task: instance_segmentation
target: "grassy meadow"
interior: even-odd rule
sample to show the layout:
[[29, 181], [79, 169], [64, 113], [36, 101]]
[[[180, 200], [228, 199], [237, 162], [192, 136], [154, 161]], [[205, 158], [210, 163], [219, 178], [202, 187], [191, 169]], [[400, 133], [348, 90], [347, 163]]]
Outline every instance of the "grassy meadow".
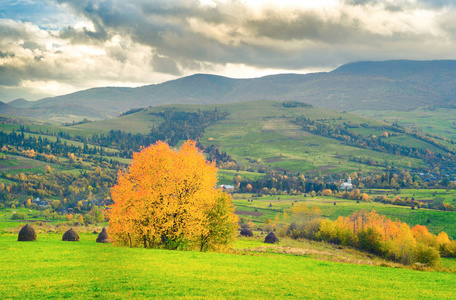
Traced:
[[291, 109], [284, 107], [278, 102], [261, 101], [240, 103], [216, 107], [227, 110], [231, 113], [224, 119], [207, 128], [201, 142], [208, 145], [215, 144], [228, 153], [237, 161], [247, 165], [252, 164], [252, 161], [262, 164], [267, 167], [317, 175], [319, 174], [352, 172], [363, 170], [363, 172], [375, 171], [379, 168], [339, 158], [353, 155], [368, 158], [374, 158], [379, 162], [389, 161], [393, 165], [406, 168], [410, 166], [422, 166], [422, 162], [413, 158], [397, 156], [361, 148], [346, 145], [337, 140], [315, 135], [302, 130], [300, 126], [293, 123], [297, 117], [304, 116], [313, 120], [324, 120], [332, 124], [350, 123], [354, 125], [358, 124], [383, 125], [384, 123], [349, 114], [312, 107], [299, 107]]
[[[424, 166], [422, 161], [412, 158], [393, 155], [346, 145], [337, 140], [308, 133], [294, 123], [296, 117], [302, 116], [332, 125], [345, 124], [357, 125], [364, 124], [375, 126], [381, 126], [387, 123], [351, 114], [313, 107], [300, 107], [288, 108], [283, 106], [281, 102], [273, 101], [252, 101], [228, 104], [206, 105], [170, 105], [150, 108], [131, 114], [112, 119], [81, 124], [69, 127], [73, 132], [102, 133], [111, 130], [121, 130], [126, 132], [146, 134], [150, 132], [151, 128], [159, 126], [163, 120], [154, 113], [167, 109], [176, 109], [189, 112], [201, 110], [212, 110], [216, 109], [230, 113], [227, 117], [207, 127], [201, 141], [203, 145], [217, 145], [242, 165], [256, 169], [260, 166], [304, 173], [315, 174], [356, 172], [360, 170], [364, 172], [379, 171], [378, 167], [350, 161], [346, 157], [357, 156], [373, 159], [380, 163], [388, 161], [390, 165], [405, 168]], [[374, 134], [382, 134], [374, 129], [355, 128], [365, 135]], [[413, 138], [409, 143], [416, 143], [428, 148], [432, 147]]]
[[[423, 131], [450, 139], [456, 142], [456, 132], [455, 130], [456, 126], [454, 117], [456, 109], [440, 108], [431, 109], [421, 108], [410, 110], [411, 111], [382, 111], [362, 110], [356, 111], [353, 113], [374, 119], [392, 123], [395, 122], [403, 126], [417, 128]], [[456, 150], [455, 145], [451, 145], [450, 149]]]
[[[333, 220], [361, 210], [376, 211], [382, 215], [414, 225], [425, 225], [434, 234], [444, 231], [456, 240], [456, 212], [422, 209], [343, 199], [333, 197], [280, 195], [256, 197], [252, 194], [233, 194], [237, 215], [254, 223], [255, 238], [239, 238], [229, 253], [209, 253], [121, 247], [94, 243], [97, 235], [91, 232], [107, 223], [89, 227], [79, 227], [81, 242], [61, 242], [62, 231], [66, 228], [62, 216], [55, 215], [46, 221], [39, 212], [20, 207], [0, 209], [0, 299], [56, 299], [65, 298], [88, 299], [146, 299], [150, 298], [167, 299], [416, 299], [456, 299], [456, 259], [442, 259], [438, 271], [420, 271], [386, 262], [375, 256], [352, 249], [314, 241], [284, 239], [277, 245], [264, 245], [262, 230], [265, 222], [272, 222], [277, 229], [293, 220], [292, 207], [300, 205], [319, 208], [319, 216]], [[220, 169], [218, 173], [219, 184], [232, 184], [233, 177], [256, 179], [264, 177], [261, 168], [304, 173], [309, 178], [329, 173], [382, 172], [385, 168], [351, 161], [350, 156], [367, 158], [405, 169], [425, 166], [422, 160], [349, 146], [337, 140], [308, 133], [293, 122], [301, 115], [328, 124], [365, 124], [383, 126], [383, 120], [392, 121], [392, 114], [368, 115], [379, 120], [369, 119], [351, 114], [310, 107], [285, 108], [280, 102], [263, 101], [230, 104], [197, 106], [185, 105], [150, 108], [114, 119], [87, 123], [66, 127], [50, 124], [30, 125], [31, 130], [39, 132], [25, 134], [56, 141], [55, 132], [64, 131], [72, 135], [88, 136], [115, 130], [145, 134], [164, 120], [150, 113], [174, 107], [187, 111], [217, 109], [229, 111], [229, 116], [207, 127], [201, 141], [203, 145], [217, 145], [246, 169], [240, 170]], [[78, 175], [82, 170], [60, 164], [69, 160], [62, 154], [59, 165], [7, 153], [4, 160], [0, 160], [0, 171], [12, 175], [27, 172], [41, 175], [48, 164], [53, 169]], [[388, 193], [390, 198], [396, 196], [414, 198], [425, 203], [437, 199], [455, 205], [456, 192], [441, 190], [409, 190], [397, 191], [383, 190], [364, 190], [372, 196]], [[421, 123], [407, 112], [400, 113], [400, 123], [405, 125], [416, 121], [420, 129], [452, 138], [450, 115], [441, 115], [445, 120], [443, 125], [433, 125], [427, 122], [427, 111], [422, 111]], [[39, 227], [37, 242], [17, 242], [17, 232], [27, 221]], [[436, 147], [411, 137], [394, 136], [389, 141], [440, 152]], [[352, 130], [365, 136], [383, 134], [371, 128], [359, 127]], [[2, 124], [2, 130], [6, 132], [19, 131], [20, 125]], [[25, 213], [25, 220], [11, 220], [14, 211]], [[83, 167], [88, 170], [97, 167], [96, 163], [85, 161]], [[79, 142], [61, 139], [71, 145], [82, 146]], [[14, 181], [1, 177], [0, 182], [10, 184]], [[111, 158], [128, 164], [131, 159]], [[113, 152], [119, 150], [103, 148]]]
[[[304, 205], [308, 208], [317, 207], [321, 210], [321, 217], [334, 220], [341, 216], [348, 216], [357, 211], [365, 210], [370, 211], [374, 210], [379, 214], [384, 215], [393, 220], [397, 219], [408, 224], [412, 227], [418, 224], [426, 226], [434, 235], [444, 230], [450, 236], [456, 239], [456, 212], [425, 209], [413, 210], [409, 207], [392, 205], [374, 202], [363, 202], [357, 203], [355, 200], [343, 199], [332, 197], [310, 197], [281, 195], [275, 196], [265, 196], [257, 198], [247, 194], [234, 194], [234, 202], [237, 211], [250, 220], [259, 227], [262, 227], [266, 219], [274, 220], [278, 218], [278, 224], [283, 223], [290, 222], [290, 220], [284, 220], [284, 212], [291, 217], [291, 208], [295, 205]], [[247, 201], [250, 199], [254, 201]]]
[[[159, 126], [164, 120], [155, 113], [168, 109], [176, 109], [189, 112], [201, 110], [213, 110], [228, 111], [229, 115], [207, 127], [200, 141], [205, 146], [216, 145], [241, 165], [243, 170], [273, 169], [303, 173], [313, 176], [331, 174], [351, 173], [361, 171], [365, 173], [376, 172], [383, 172], [386, 165], [407, 169], [426, 166], [422, 160], [404, 156], [395, 155], [348, 145], [338, 140], [308, 133], [295, 123], [296, 118], [302, 116], [329, 126], [347, 124], [357, 126], [361, 124], [372, 126], [385, 126], [385, 122], [352, 114], [314, 107], [284, 107], [280, 101], [253, 101], [228, 104], [208, 105], [174, 105], [149, 108], [113, 119], [91, 122], [69, 126], [59, 126], [47, 124], [25, 125], [38, 134], [25, 133], [28, 135], [45, 137], [54, 142], [56, 138], [53, 134], [62, 131], [72, 136], [82, 136], [89, 137], [93, 134], [105, 134], [111, 130], [120, 130], [125, 132], [147, 134], [155, 127]], [[428, 149], [438, 154], [443, 151], [428, 143], [407, 135], [402, 134], [387, 138], [389, 143]], [[350, 129], [355, 133], [365, 136], [382, 134], [381, 130], [370, 127], [358, 127]], [[20, 130], [20, 125], [2, 124], [2, 131], [8, 132]], [[374, 165], [353, 161], [350, 157], [356, 157], [377, 162]], [[60, 139], [68, 144], [78, 146], [84, 145], [75, 141]], [[104, 148], [105, 152], [116, 152], [116, 149]], [[257, 174], [245, 175], [257, 178], [262, 176]], [[223, 182], [228, 183], [225, 177], [221, 176]], [[89, 149], [94, 146], [89, 144]]]
[[[16, 234], [0, 234], [0, 263], [2, 271], [0, 277], [0, 299], [55, 299], [66, 298], [89, 299], [97, 298], [104, 299], [144, 298], [181, 299], [340, 299], [454, 299], [456, 295], [456, 278], [455, 274], [436, 272], [425, 272], [399, 268], [341, 263], [317, 260], [306, 256], [269, 253], [247, 253], [240, 251], [225, 254], [159, 250], [138, 248], [116, 247], [111, 244], [95, 244], [96, 234], [81, 234], [81, 242], [61, 242], [61, 234], [46, 233], [38, 236], [38, 242], [17, 242]], [[251, 244], [256, 242], [246, 241]]]

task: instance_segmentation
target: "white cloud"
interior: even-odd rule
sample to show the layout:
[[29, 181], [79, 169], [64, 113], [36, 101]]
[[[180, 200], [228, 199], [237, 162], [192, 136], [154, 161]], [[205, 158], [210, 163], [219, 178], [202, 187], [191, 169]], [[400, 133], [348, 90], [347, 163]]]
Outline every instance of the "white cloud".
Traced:
[[[456, 23], [454, 19], [455, 7], [450, 0], [404, 0], [400, 1], [376, 0], [282, 1], [202, 0], [168, 1], [124, 0], [58, 0], [53, 8], [47, 8], [41, 21], [37, 11], [27, 19], [28, 9], [18, 9], [11, 19], [0, 19], [0, 86], [48, 94], [58, 94], [99, 85], [121, 85], [135, 86], [162, 81], [199, 72], [207, 72], [237, 77], [252, 77], [275, 73], [327, 70], [347, 62], [362, 60], [379, 60], [405, 58], [416, 59], [456, 59]], [[25, 8], [30, 4], [36, 11], [40, 0], [20, 4]]]

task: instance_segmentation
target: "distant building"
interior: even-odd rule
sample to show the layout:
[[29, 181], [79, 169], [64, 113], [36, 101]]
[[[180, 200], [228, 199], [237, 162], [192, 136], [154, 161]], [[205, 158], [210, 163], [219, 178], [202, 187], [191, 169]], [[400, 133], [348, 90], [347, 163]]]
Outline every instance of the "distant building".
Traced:
[[349, 175], [349, 179], [345, 182], [340, 185], [339, 190], [343, 191], [347, 190], [351, 190], [353, 189], [353, 185], [352, 185], [350, 176]]
[[220, 185], [220, 186], [224, 191], [229, 192], [233, 192], [234, 190], [234, 186], [230, 185]]

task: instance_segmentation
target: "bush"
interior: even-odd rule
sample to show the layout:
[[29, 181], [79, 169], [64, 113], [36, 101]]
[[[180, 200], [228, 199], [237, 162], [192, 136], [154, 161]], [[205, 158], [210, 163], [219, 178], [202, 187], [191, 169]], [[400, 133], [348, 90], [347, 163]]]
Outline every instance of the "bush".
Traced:
[[339, 227], [333, 222], [329, 220], [324, 220], [319, 223], [319, 230], [315, 237], [317, 239], [326, 241], [337, 245], [340, 244], [347, 246], [354, 246], [356, 243], [356, 236], [348, 229], [344, 229]]
[[25, 220], [26, 215], [25, 213], [15, 212], [14, 214], [13, 212], [11, 219], [14, 220]]
[[321, 219], [312, 219], [304, 224], [304, 232], [303, 234], [305, 238], [310, 239], [314, 239], [320, 229]]
[[451, 241], [451, 242], [446, 244], [441, 247], [441, 250], [442, 256], [449, 257], [456, 257], [456, 241]]
[[420, 244], [417, 245], [415, 256], [415, 260], [418, 262], [426, 264], [428, 266], [435, 266], [439, 264], [440, 258], [439, 252], [435, 248], [429, 247], [420, 243]]
[[382, 237], [380, 233], [378, 231], [371, 227], [368, 228], [359, 232], [357, 236], [358, 238], [358, 248], [377, 255], [381, 255], [383, 254], [382, 245]]
[[300, 238], [299, 237], [297, 233], [298, 233], [297, 231], [298, 227], [297, 223], [293, 222], [288, 226], [288, 227], [286, 231], [286, 236], [288, 236], [294, 239]]

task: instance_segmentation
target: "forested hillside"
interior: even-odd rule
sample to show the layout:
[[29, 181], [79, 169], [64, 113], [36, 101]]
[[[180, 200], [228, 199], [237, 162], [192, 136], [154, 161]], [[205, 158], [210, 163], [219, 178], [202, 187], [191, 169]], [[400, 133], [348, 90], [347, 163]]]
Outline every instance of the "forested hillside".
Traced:
[[[341, 112], [319, 108], [298, 102], [257, 101], [223, 105], [187, 106], [170, 106], [132, 110], [115, 119], [107, 121], [71, 123], [62, 126], [35, 124], [30, 120], [4, 118], [0, 135], [1, 147], [0, 174], [2, 202], [6, 205], [26, 203], [28, 199], [41, 198], [60, 201], [59, 206], [81, 209], [91, 209], [85, 201], [109, 203], [109, 189], [115, 181], [117, 170], [124, 168], [134, 152], [159, 140], [163, 140], [175, 146], [188, 139], [196, 140], [200, 149], [218, 166], [220, 183], [233, 184], [238, 191], [264, 193], [288, 192], [296, 194], [322, 191], [326, 189], [337, 191], [341, 183], [350, 175], [355, 185], [367, 188], [385, 188], [450, 187], [456, 174], [455, 161], [455, 141], [413, 130], [394, 124], [376, 121]], [[403, 205], [417, 205], [412, 201]]]

